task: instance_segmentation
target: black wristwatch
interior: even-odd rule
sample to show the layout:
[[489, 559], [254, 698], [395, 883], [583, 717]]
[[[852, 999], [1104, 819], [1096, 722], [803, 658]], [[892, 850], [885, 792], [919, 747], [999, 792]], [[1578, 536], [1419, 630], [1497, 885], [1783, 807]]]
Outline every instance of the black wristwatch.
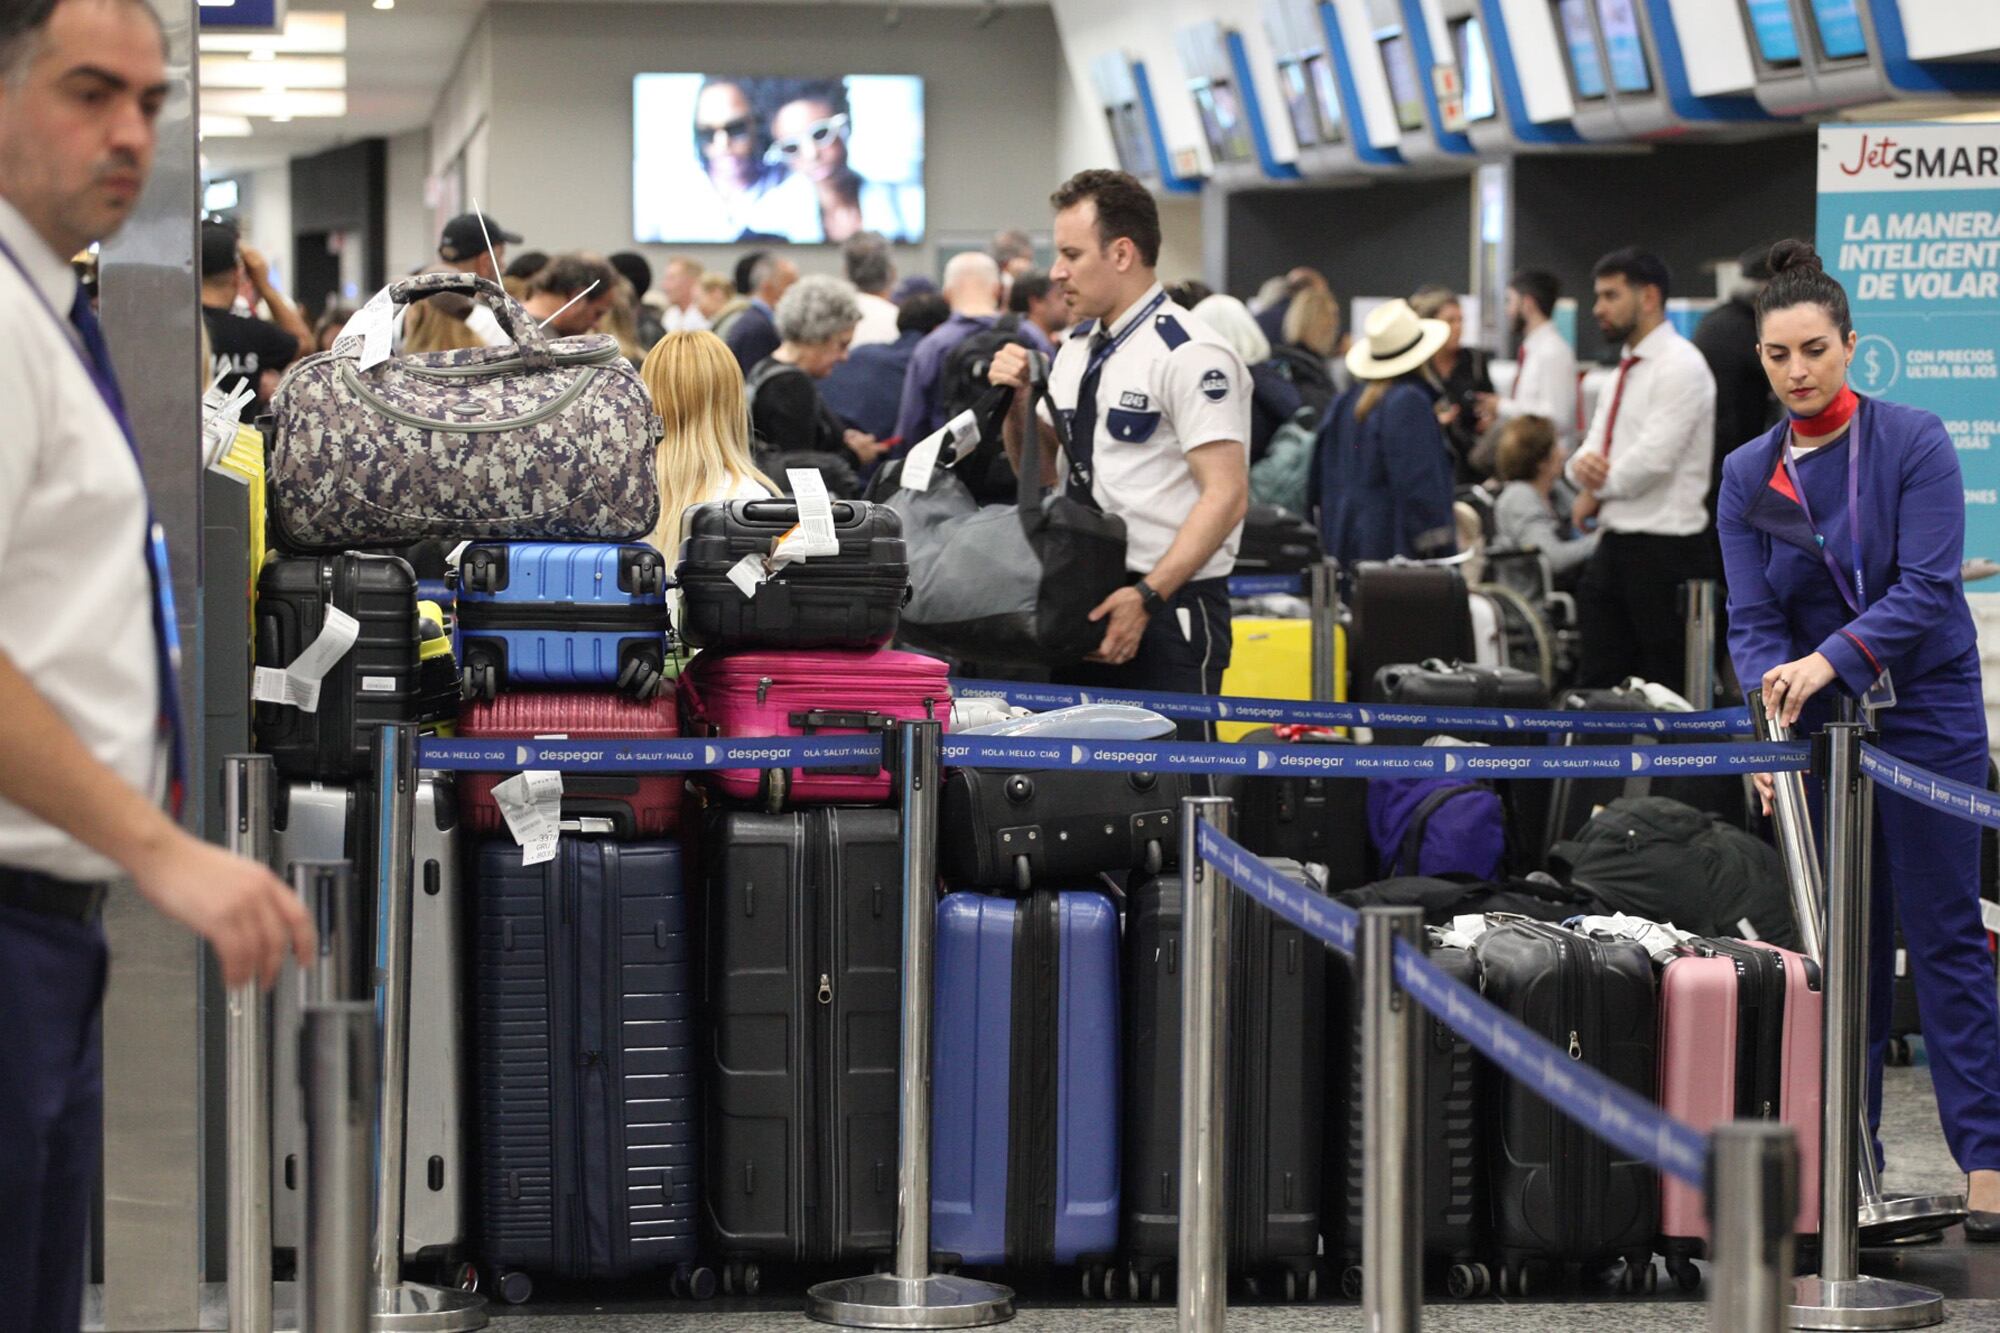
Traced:
[[1133, 585], [1139, 593], [1144, 607], [1149, 616], [1156, 613], [1166, 606], [1166, 599], [1144, 579], [1140, 579]]

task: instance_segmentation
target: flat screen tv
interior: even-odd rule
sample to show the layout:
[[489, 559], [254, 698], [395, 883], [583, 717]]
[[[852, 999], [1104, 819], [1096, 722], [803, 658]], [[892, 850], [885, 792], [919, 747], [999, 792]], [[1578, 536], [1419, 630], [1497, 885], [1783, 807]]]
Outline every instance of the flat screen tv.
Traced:
[[924, 145], [924, 82], [914, 75], [854, 75], [805, 78], [691, 73], [645, 73], [634, 77], [634, 237], [637, 242], [671, 244], [759, 242], [840, 243], [860, 231], [875, 231], [898, 243], [919, 243], [925, 232]]

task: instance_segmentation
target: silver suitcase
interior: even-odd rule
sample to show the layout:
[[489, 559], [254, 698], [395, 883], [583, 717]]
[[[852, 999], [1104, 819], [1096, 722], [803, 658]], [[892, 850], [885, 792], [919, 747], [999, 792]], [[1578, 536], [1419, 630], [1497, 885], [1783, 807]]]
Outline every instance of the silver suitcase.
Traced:
[[[298, 1052], [301, 1029], [301, 979], [296, 963], [288, 957], [272, 996], [271, 1041], [271, 1102], [272, 1226], [274, 1246], [296, 1251], [303, 1243], [305, 1137], [299, 1077]], [[353, 791], [319, 783], [291, 783], [282, 791], [274, 817], [273, 863], [276, 873], [287, 878], [292, 861], [351, 859], [355, 854], [351, 831], [356, 829]]]

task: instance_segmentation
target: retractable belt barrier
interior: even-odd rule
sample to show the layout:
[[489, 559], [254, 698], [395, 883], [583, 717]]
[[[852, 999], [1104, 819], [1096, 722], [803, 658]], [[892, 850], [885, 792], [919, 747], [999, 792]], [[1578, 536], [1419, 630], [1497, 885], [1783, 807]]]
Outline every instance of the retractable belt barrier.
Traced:
[[1938, 775], [1898, 759], [1864, 742], [1860, 747], [1859, 770], [1880, 788], [1989, 827], [2000, 828], [2000, 797], [1990, 791]]
[[[1460, 775], [1483, 778], [1573, 777], [1671, 773], [1732, 774], [1804, 770], [1809, 764], [1809, 746], [1803, 742], [1626, 747], [1318, 746], [1030, 739], [970, 735], [944, 738], [941, 753], [947, 767], [1028, 770], [1052, 769], [1358, 777]], [[888, 759], [881, 735], [782, 738], [578, 741], [545, 738], [423, 739], [417, 762], [425, 769], [482, 772], [549, 769], [580, 773], [612, 773], [850, 767]]]
[[[1462, 1035], [1485, 1056], [1595, 1136], [1699, 1189], [1707, 1190], [1708, 1136], [1670, 1117], [1636, 1093], [1589, 1066], [1569, 1058], [1567, 1053], [1432, 964], [1421, 951], [1398, 939], [1395, 950], [1395, 981], [1437, 1018]], [[1360, 916], [1353, 909], [1313, 892], [1284, 877], [1230, 838], [1204, 823], [1197, 834], [1201, 857], [1253, 900], [1327, 944], [1353, 955]]]
[[1245, 598], [1267, 595], [1308, 595], [1309, 583], [1306, 575], [1298, 574], [1275, 573], [1231, 576], [1228, 581], [1227, 590], [1230, 597]]
[[1568, 734], [1630, 734], [1728, 736], [1753, 732], [1749, 713], [1743, 708], [1690, 712], [1637, 712], [1537, 710], [1346, 703], [1071, 687], [1062, 685], [954, 678], [953, 688], [958, 697], [987, 697], [1036, 712], [1091, 703], [1129, 704], [1146, 708], [1176, 720], [1408, 728], [1463, 731]]

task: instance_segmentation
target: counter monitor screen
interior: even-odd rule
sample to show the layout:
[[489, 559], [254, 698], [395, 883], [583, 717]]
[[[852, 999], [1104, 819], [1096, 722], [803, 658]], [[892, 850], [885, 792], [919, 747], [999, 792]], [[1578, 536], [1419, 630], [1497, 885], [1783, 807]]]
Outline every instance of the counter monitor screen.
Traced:
[[1142, 125], [1138, 108], [1131, 102], [1119, 106], [1106, 108], [1105, 113], [1120, 168], [1130, 174], [1143, 178], [1154, 175], [1154, 166], [1146, 149], [1146, 132]]
[[1810, 7], [1817, 25], [1820, 47], [1828, 60], [1859, 58], [1869, 54], [1856, 0], [1811, 0]]
[[1746, 0], [1752, 31], [1764, 63], [1775, 66], [1794, 66], [1800, 62], [1801, 56], [1797, 33], [1793, 23], [1789, 0]]
[[1204, 129], [1204, 134], [1213, 157], [1218, 162], [1248, 162], [1254, 159], [1254, 150], [1236, 91], [1226, 80], [1197, 79], [1190, 85]]
[[1477, 123], [1494, 118], [1497, 113], [1492, 69], [1479, 18], [1467, 18], [1453, 22], [1452, 32], [1459, 68], [1462, 74], [1464, 113], [1468, 122]]
[[1614, 86], [1620, 93], [1644, 93], [1652, 91], [1652, 83], [1644, 43], [1634, 9], [1635, 0], [1598, 0], [1598, 8]]
[[1341, 117], [1337, 91], [1333, 85], [1328, 61], [1322, 54], [1280, 61], [1279, 68], [1280, 82], [1297, 142], [1302, 148], [1341, 141]]
[[634, 237], [641, 243], [735, 243], [752, 240], [803, 243], [841, 243], [860, 230], [873, 230], [903, 245], [921, 242], [925, 233], [924, 84], [919, 76], [855, 75], [809, 78], [648, 72], [634, 77]]
[[1375, 35], [1381, 52], [1400, 130], [1405, 132], [1420, 131], [1425, 128], [1424, 102], [1411, 44], [1400, 27], [1392, 26], [1377, 30]]
[[1557, 0], [1557, 9], [1577, 96], [1583, 99], [1604, 98], [1607, 90], [1606, 81], [1586, 0]]

